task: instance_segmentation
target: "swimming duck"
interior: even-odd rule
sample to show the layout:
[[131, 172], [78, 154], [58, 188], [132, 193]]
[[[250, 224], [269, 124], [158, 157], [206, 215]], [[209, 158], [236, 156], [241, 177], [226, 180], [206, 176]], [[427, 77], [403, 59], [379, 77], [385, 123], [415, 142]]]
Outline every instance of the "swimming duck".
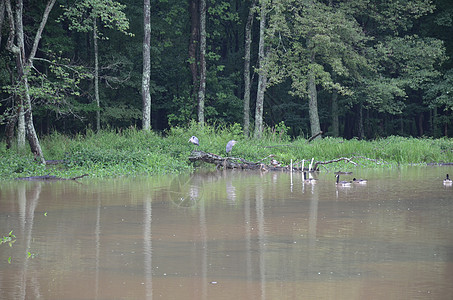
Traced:
[[339, 181], [339, 179], [340, 175], [338, 173], [336, 176], [336, 185], [339, 186], [348, 187], [346, 186], [351, 186], [351, 182], [347, 181]]
[[452, 185], [453, 183], [452, 179], [449, 178], [449, 174], [446, 174], [446, 178], [443, 180], [443, 184], [446, 185]]
[[357, 184], [366, 184], [367, 182], [367, 180], [365, 179], [359, 179], [353, 178], [352, 183]]

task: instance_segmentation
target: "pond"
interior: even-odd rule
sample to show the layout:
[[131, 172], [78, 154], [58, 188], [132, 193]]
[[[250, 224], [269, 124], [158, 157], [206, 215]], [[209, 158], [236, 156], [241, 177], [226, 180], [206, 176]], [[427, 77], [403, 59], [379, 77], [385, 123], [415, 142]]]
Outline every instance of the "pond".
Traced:
[[316, 299], [453, 299], [453, 187], [442, 185], [447, 172], [453, 175], [453, 167], [405, 167], [396, 169], [357, 170], [351, 175], [341, 175], [340, 180], [350, 180], [354, 177], [368, 179], [368, 184], [337, 188], [334, 174], [327, 172], [314, 173], [317, 184], [304, 183], [300, 173], [233, 171], [200, 172], [194, 174], [102, 180], [94, 180], [86, 177], [79, 181], [41, 182], [12, 181], [0, 183], [0, 237], [7, 236], [12, 229], [16, 238], [11, 247], [6, 243], [0, 244], [0, 299]]

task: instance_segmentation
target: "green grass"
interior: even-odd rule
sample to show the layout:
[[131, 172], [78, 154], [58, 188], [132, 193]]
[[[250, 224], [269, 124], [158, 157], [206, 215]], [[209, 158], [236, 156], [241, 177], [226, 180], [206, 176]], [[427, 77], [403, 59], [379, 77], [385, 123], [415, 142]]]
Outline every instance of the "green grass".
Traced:
[[[85, 135], [70, 137], [57, 133], [42, 137], [40, 141], [46, 160], [63, 160], [65, 164], [43, 166], [35, 161], [30, 151], [19, 151], [15, 148], [6, 150], [5, 142], [0, 142], [0, 178], [4, 180], [28, 176], [38, 176], [50, 174], [67, 178], [87, 174], [91, 177], [115, 177], [190, 172], [194, 171], [194, 165], [187, 160], [194, 147], [188, 140], [192, 135], [196, 135], [200, 141], [199, 150], [225, 156], [225, 144], [232, 139], [239, 141], [233, 149], [232, 156], [241, 157], [249, 161], [259, 161], [271, 155], [283, 164], [304, 160], [326, 161], [342, 157], [351, 158], [359, 167], [372, 168], [390, 167], [399, 165], [453, 162], [453, 139], [422, 139], [393, 136], [386, 138], [369, 141], [328, 137], [310, 142], [301, 138], [291, 141], [286, 133], [288, 129], [281, 123], [275, 128], [267, 128], [260, 140], [244, 138], [240, 125], [226, 126], [201, 126], [193, 121], [187, 128], [175, 127], [161, 135], [154, 132], [147, 132], [133, 128], [119, 131], [105, 130], [98, 133], [89, 130]], [[342, 170], [350, 170], [357, 167], [345, 161], [322, 166], [321, 169]], [[271, 158], [267, 158], [263, 163], [268, 163]]]

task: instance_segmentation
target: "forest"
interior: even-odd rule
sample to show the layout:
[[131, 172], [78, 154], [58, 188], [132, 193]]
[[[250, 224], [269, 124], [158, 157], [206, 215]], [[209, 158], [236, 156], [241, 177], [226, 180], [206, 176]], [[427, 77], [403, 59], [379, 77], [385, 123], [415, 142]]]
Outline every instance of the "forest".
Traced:
[[138, 128], [160, 132], [176, 127], [185, 127], [194, 121], [215, 126], [240, 125], [245, 137], [260, 138], [264, 128], [286, 127], [290, 136], [308, 138], [322, 132], [322, 136], [368, 139], [397, 135], [411, 137], [447, 137], [452, 135], [453, 103], [453, 2], [449, 0], [345, 0], [341, 1], [289, 0], [187, 0], [0, 0], [0, 137], [10, 147], [12, 143], [25, 144], [26, 138], [36, 156], [41, 156], [38, 137], [56, 132], [69, 135], [82, 134], [88, 130]]

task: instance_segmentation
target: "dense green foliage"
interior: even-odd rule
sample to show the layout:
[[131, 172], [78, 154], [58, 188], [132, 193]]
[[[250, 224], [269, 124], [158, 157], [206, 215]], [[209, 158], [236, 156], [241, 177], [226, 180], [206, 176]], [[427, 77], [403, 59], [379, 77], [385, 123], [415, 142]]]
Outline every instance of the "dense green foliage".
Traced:
[[30, 153], [19, 154], [15, 149], [5, 150], [4, 144], [0, 144], [0, 178], [5, 179], [30, 176], [55, 175], [67, 178], [87, 174], [91, 177], [111, 177], [147, 175], [191, 171], [198, 167], [215, 168], [211, 165], [192, 164], [188, 158], [194, 147], [188, 140], [192, 134], [196, 134], [200, 141], [199, 150], [225, 156], [225, 144], [232, 139], [239, 141], [233, 148], [232, 156], [241, 157], [253, 162], [262, 161], [267, 164], [271, 159], [270, 155], [284, 165], [289, 165], [292, 159], [294, 163], [301, 163], [302, 159], [320, 161], [326, 161], [342, 157], [351, 158], [358, 166], [343, 161], [322, 166], [320, 170], [349, 170], [359, 167], [394, 167], [399, 165], [453, 162], [453, 140], [444, 138], [440, 139], [419, 139], [393, 136], [372, 141], [356, 140], [358, 139], [346, 140], [342, 138], [327, 138], [310, 142], [302, 138], [290, 141], [287, 127], [282, 124], [273, 128], [267, 128], [262, 139], [258, 141], [244, 138], [241, 127], [237, 124], [230, 126], [203, 126], [193, 123], [188, 128], [176, 127], [169, 129], [164, 136], [132, 128], [121, 130], [107, 130], [97, 133], [89, 131], [84, 135], [78, 135], [71, 137], [56, 133], [42, 139], [43, 151], [48, 160], [64, 160], [62, 164], [45, 166], [37, 163]]
[[[275, 0], [267, 2], [274, 8], [269, 12], [267, 37], [268, 63], [271, 85], [266, 92], [264, 104], [264, 121], [270, 127], [285, 121], [292, 137], [308, 137], [310, 131], [306, 87], [310, 74], [315, 76], [318, 93], [318, 105], [321, 128], [327, 136], [355, 137], [372, 139], [391, 135], [440, 137], [452, 135], [453, 93], [452, 89], [453, 47], [453, 1], [443, 0], [368, 1], [364, 0], [316, 1]], [[97, 1], [57, 0], [44, 30], [30, 79], [35, 125], [39, 134], [55, 132], [77, 134], [95, 126], [97, 108], [94, 104], [93, 18], [98, 18], [100, 99], [101, 124], [103, 128], [141, 127], [141, 85], [143, 25], [143, 1], [108, 0]], [[191, 26], [189, 3], [196, 1], [157, 0], [151, 2], [152, 34], [151, 64], [152, 128], [160, 132], [174, 126], [184, 126], [197, 119], [188, 51]], [[244, 31], [248, 13], [253, 1], [210, 0], [207, 4], [207, 85], [205, 115], [208, 124], [229, 125], [242, 122], [244, 84], [243, 79]], [[0, 136], [4, 135], [5, 122], [14, 114], [14, 94], [17, 90], [14, 57], [6, 48], [9, 32], [8, 18], [5, 13], [1, 29], [0, 60]], [[39, 24], [46, 0], [26, 0], [24, 4], [24, 28], [26, 36], [33, 37]], [[254, 21], [252, 31], [251, 63], [255, 71], [257, 67], [258, 21]], [[253, 113], [258, 75], [252, 76], [251, 109]], [[333, 114], [339, 117], [339, 131], [332, 130]], [[338, 111], [331, 105], [335, 92], [338, 96]], [[11, 0], [13, 9], [16, 1]]]

